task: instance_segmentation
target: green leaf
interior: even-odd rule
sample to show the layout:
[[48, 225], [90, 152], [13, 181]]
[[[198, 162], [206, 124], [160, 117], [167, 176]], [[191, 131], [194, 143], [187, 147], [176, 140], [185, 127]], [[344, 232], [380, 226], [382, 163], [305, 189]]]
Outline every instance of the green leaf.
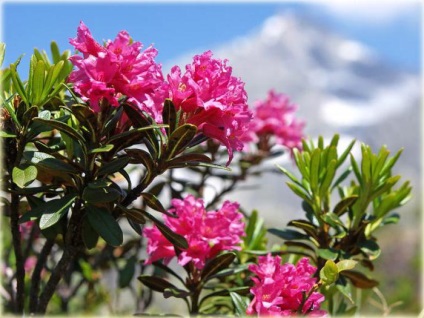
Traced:
[[86, 205], [86, 216], [89, 222], [92, 227], [109, 245], [114, 246], [118, 246], [122, 244], [123, 240], [123, 233], [117, 221], [113, 217], [108, 210], [90, 205]]
[[155, 291], [163, 293], [165, 289], [169, 288], [178, 289], [173, 284], [162, 278], [145, 275], [140, 275], [137, 279], [147, 287]]
[[188, 154], [184, 154], [175, 158], [170, 159], [172, 160], [167, 161], [167, 167], [170, 168], [183, 168], [191, 166], [195, 166], [202, 162], [205, 163], [211, 163], [212, 161], [209, 157], [203, 154], [194, 153], [190, 153]]
[[375, 241], [371, 240], [367, 240], [359, 243], [358, 246], [361, 250], [362, 251], [369, 256], [369, 259], [372, 260], [377, 259], [381, 253], [381, 250], [379, 246]]
[[349, 208], [353, 206], [353, 204], [357, 201], [358, 197], [357, 195], [354, 195], [344, 198], [337, 203], [333, 211], [333, 213], [337, 215], [337, 216], [341, 216], [343, 214], [348, 211]]
[[134, 209], [136, 208], [129, 209], [123, 206], [118, 204], [116, 207], [122, 211], [123, 211], [126, 217], [137, 224], [145, 224], [146, 222], [146, 220], [143, 213], [145, 212], [145, 211], [138, 209]]
[[119, 270], [119, 279], [118, 284], [120, 288], [124, 288], [128, 286], [129, 286], [133, 277], [135, 273], [135, 269], [137, 262], [136, 257], [132, 255], [127, 261], [125, 265], [122, 269]]
[[327, 260], [324, 266], [320, 271], [320, 278], [323, 284], [326, 285], [330, 285], [334, 283], [338, 278], [338, 269], [335, 263], [331, 260]]
[[142, 196], [145, 203], [151, 208], [155, 210], [165, 214], [171, 217], [176, 217], [174, 214], [168, 213], [166, 209], [164, 208], [162, 204], [156, 196], [150, 193], [146, 192], [142, 193], [139, 195]]
[[201, 277], [202, 281], [207, 281], [209, 277], [215, 274], [221, 270], [225, 269], [229, 267], [236, 257], [235, 253], [229, 252], [231, 253], [227, 253], [221, 254], [210, 260], [206, 263], [201, 273]]
[[277, 236], [285, 240], [289, 240], [302, 239], [308, 240], [309, 238], [309, 236], [294, 230], [286, 229], [282, 230], [274, 228], [270, 228], [269, 230], [268, 228], [268, 232]]
[[137, 164], [143, 164], [149, 172], [150, 174], [154, 169], [154, 165], [155, 167], [154, 161], [152, 157], [148, 152], [141, 149], [125, 149], [125, 151], [128, 155], [130, 159], [130, 163]]
[[332, 248], [325, 248], [327, 249], [319, 248], [321, 249], [317, 249], [317, 255], [322, 258], [328, 260], [332, 260], [332, 261], [336, 260], [339, 256], [339, 251], [336, 250]]
[[240, 296], [238, 293], [234, 292], [230, 292], [230, 296], [232, 300], [235, 309], [236, 315], [237, 316], [246, 316], [246, 311], [250, 302], [248, 298]]
[[50, 49], [52, 54], [53, 63], [57, 63], [61, 60], [60, 51], [58, 46], [56, 42], [54, 41], [52, 41], [50, 45]]
[[86, 143], [85, 139], [81, 134], [81, 133], [68, 125], [64, 123], [57, 120], [48, 120], [40, 118], [34, 118], [34, 121], [39, 122], [46, 125], [54, 128], [62, 132], [67, 134], [70, 137], [76, 141], [78, 141], [86, 150], [86, 146], [85, 143]]
[[96, 247], [99, 237], [98, 233], [96, 232], [90, 224], [87, 218], [85, 218], [82, 227], [82, 236], [84, 244], [85, 245], [87, 249], [91, 249], [95, 247]]
[[114, 145], [112, 144], [108, 144], [106, 145], [105, 145], [101, 147], [93, 149], [91, 149], [89, 153], [91, 154], [96, 153], [101, 153], [108, 152], [114, 148]]
[[[40, 219], [39, 226], [41, 230], [45, 229], [57, 223], [62, 217], [66, 215], [73, 202], [74, 202], [77, 196], [74, 194], [70, 194], [60, 199], [48, 201], [45, 205], [39, 206], [33, 210], [39, 211], [43, 211]], [[32, 212], [35, 213], [35, 211]]]
[[149, 213], [145, 211], [144, 210], [144, 215], [152, 221], [153, 221], [159, 230], [165, 237], [168, 241], [169, 241], [175, 246], [181, 249], [187, 249], [188, 247], [188, 243], [186, 239], [182, 236], [176, 233], [175, 233], [164, 224]]
[[314, 238], [314, 239], [318, 240], [318, 234], [317, 230], [318, 230], [312, 223], [305, 220], [292, 220], [286, 225], [296, 227], [303, 230], [308, 234]]
[[369, 289], [378, 286], [378, 281], [369, 278], [363, 274], [356, 271], [346, 270], [340, 273], [340, 274], [347, 278], [351, 281], [354, 286], [363, 289]]
[[5, 54], [5, 50], [6, 46], [5, 43], [0, 43], [0, 68], [3, 64]]
[[5, 132], [7, 131], [0, 131], [0, 137], [3, 138], [16, 138], [17, 136], [16, 134]]
[[177, 115], [175, 107], [173, 103], [170, 99], [166, 99], [164, 103], [163, 112], [162, 110], [163, 123], [169, 125], [169, 126], [166, 130], [168, 136], [173, 133], [178, 123], [177, 122]]
[[319, 182], [320, 166], [321, 150], [322, 149], [316, 148], [313, 152], [311, 156], [310, 169], [310, 185], [313, 193], [315, 193], [318, 189]]
[[101, 176], [113, 174], [124, 168], [128, 165], [130, 159], [127, 157], [121, 157], [113, 160], [109, 162], [103, 163], [98, 172], [98, 175]]
[[166, 158], [168, 159], [173, 157], [185, 149], [189, 144], [192, 139], [193, 139], [197, 132], [197, 126], [189, 124], [185, 124], [180, 126], [170, 135], [167, 146], [166, 153]]
[[35, 66], [35, 68], [33, 76], [30, 80], [32, 84], [32, 89], [30, 93], [28, 94], [32, 97], [31, 101], [33, 105], [42, 106], [40, 103], [41, 102], [43, 98], [42, 94], [44, 86], [44, 85], [46, 66], [44, 62], [45, 61], [39, 60]]
[[163, 293], [164, 298], [167, 298], [165, 299], [172, 297], [178, 298], [182, 298], [184, 299], [192, 295], [192, 292], [176, 288], [166, 288]]
[[102, 188], [92, 187], [89, 186], [85, 188], [83, 192], [82, 199], [90, 203], [99, 203], [112, 202], [117, 201], [120, 197], [121, 196], [120, 192], [116, 189], [112, 187], [104, 187]]
[[342, 260], [337, 263], [336, 265], [338, 269], [338, 273], [339, 272], [347, 270], [350, 270], [354, 268], [358, 262], [353, 260], [351, 260], [345, 259], [347, 260]]
[[36, 179], [37, 175], [37, 171], [36, 167], [32, 166], [28, 166], [24, 168], [14, 167], [12, 171], [12, 178], [13, 182], [21, 188], [23, 188], [27, 186], [33, 182]]

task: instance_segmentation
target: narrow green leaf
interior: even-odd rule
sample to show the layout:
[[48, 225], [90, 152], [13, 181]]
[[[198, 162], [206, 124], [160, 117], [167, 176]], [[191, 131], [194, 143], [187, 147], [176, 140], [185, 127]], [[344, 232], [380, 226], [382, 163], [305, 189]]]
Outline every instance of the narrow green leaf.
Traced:
[[93, 149], [91, 149], [89, 153], [91, 154], [96, 153], [101, 153], [108, 152], [114, 148], [114, 145], [112, 144], [108, 144], [106, 145], [105, 145], [101, 147]]
[[117, 221], [116, 221], [108, 210], [90, 205], [86, 205], [86, 216], [88, 221], [92, 227], [109, 245], [114, 246], [118, 246], [122, 244], [123, 240], [123, 233]]
[[26, 151], [23, 155], [24, 158], [36, 166], [36, 167], [40, 167], [48, 170], [53, 173], [54, 172], [76, 173], [77, 171], [73, 166], [50, 155], [42, 152]]
[[23, 188], [27, 186], [33, 182], [36, 179], [37, 175], [37, 171], [36, 167], [32, 166], [28, 166], [24, 168], [14, 167], [12, 171], [12, 178], [13, 182], [21, 188]]
[[50, 45], [51, 54], [52, 54], [53, 63], [57, 63], [61, 60], [61, 56], [59, 48], [56, 42], [54, 41], [52, 41]]
[[32, 92], [30, 93], [32, 97], [31, 101], [33, 105], [41, 106], [39, 104], [44, 97], [42, 95], [43, 90], [44, 86], [45, 74], [45, 65], [44, 61], [40, 60], [39, 60], [36, 65], [33, 76], [30, 80], [32, 81]]
[[201, 277], [202, 281], [207, 281], [209, 277], [215, 274], [221, 270], [225, 269], [229, 267], [236, 257], [235, 253], [230, 252], [228, 253], [221, 254], [207, 262], [201, 273]]
[[166, 158], [168, 159], [173, 157], [185, 149], [189, 144], [192, 139], [193, 139], [197, 132], [197, 126], [189, 124], [185, 124], [180, 126], [170, 135], [167, 146], [166, 154]]
[[48, 120], [40, 118], [34, 118], [34, 122], [39, 122], [46, 125], [56, 129], [64, 133], [65, 133], [72, 138], [77, 141], [80, 142], [83, 147], [86, 147], [85, 143], [86, 143], [85, 139], [81, 134], [81, 133], [68, 125], [64, 123], [57, 120]]
[[175, 107], [173, 103], [170, 99], [166, 99], [164, 105], [163, 112], [162, 110], [163, 123], [168, 125], [169, 126], [166, 130], [168, 136], [170, 136], [174, 131], [178, 123], [177, 122], [177, 116]]
[[0, 67], [2, 67], [4, 59], [5, 53], [5, 49], [6, 47], [5, 43], [0, 43]]
[[175, 158], [170, 159], [172, 160], [167, 161], [167, 166], [169, 169], [174, 168], [183, 168], [191, 166], [195, 166], [199, 164], [199, 162], [207, 163], [211, 163], [212, 161], [209, 157], [203, 154], [194, 153], [190, 153], [188, 154], [184, 154]]
[[250, 302], [248, 298], [240, 296], [238, 293], [234, 292], [230, 292], [230, 296], [232, 300], [235, 309], [236, 315], [237, 316], [246, 316], [246, 311]]
[[338, 216], [340, 216], [347, 212], [350, 207], [357, 201], [358, 197], [357, 195], [354, 195], [344, 198], [337, 203], [333, 211], [333, 213], [337, 215]]
[[288, 229], [281, 230], [279, 229], [272, 228], [268, 229], [268, 232], [281, 238], [285, 240], [290, 240], [303, 239], [308, 240], [309, 238], [309, 236], [304, 234], [297, 231], [292, 230]]
[[321, 150], [320, 148], [316, 148], [313, 152], [311, 157], [310, 168], [310, 185], [312, 190], [315, 194], [318, 189], [319, 182], [320, 166]]
[[340, 157], [338, 159], [337, 163], [337, 167], [341, 166], [346, 159], [347, 157], [350, 153], [356, 141], [357, 140], [353, 140], [344, 151]]
[[145, 203], [151, 208], [162, 213], [164, 213], [172, 217], [176, 217], [176, 216], [172, 214], [167, 212], [167, 211], [163, 206], [162, 204], [156, 196], [150, 193], [146, 192], [140, 194], [143, 198]]
[[182, 236], [176, 233], [175, 233], [164, 224], [149, 213], [145, 211], [144, 210], [144, 215], [152, 221], [153, 221], [159, 230], [165, 237], [168, 240], [175, 246], [178, 248], [183, 249], [187, 249], [188, 247], [188, 243], [186, 239]]
[[134, 255], [127, 260], [127, 261], [125, 265], [122, 269], [119, 270], [119, 279], [118, 284], [120, 288], [123, 288], [128, 287], [135, 273], [136, 265], [137, 261]]
[[96, 232], [90, 224], [87, 218], [85, 218], [83, 222], [82, 229], [82, 237], [84, 244], [85, 245], [87, 249], [91, 249], [95, 247], [96, 247], [99, 237], [98, 233]]
[[173, 284], [162, 278], [145, 275], [140, 275], [137, 279], [147, 287], [155, 291], [163, 293], [164, 292], [166, 288], [172, 288], [177, 289], [177, 287], [173, 285]]
[[166, 288], [163, 293], [164, 298], [166, 298], [166, 299], [171, 297], [180, 298], [184, 299], [192, 295], [192, 292], [176, 288]]

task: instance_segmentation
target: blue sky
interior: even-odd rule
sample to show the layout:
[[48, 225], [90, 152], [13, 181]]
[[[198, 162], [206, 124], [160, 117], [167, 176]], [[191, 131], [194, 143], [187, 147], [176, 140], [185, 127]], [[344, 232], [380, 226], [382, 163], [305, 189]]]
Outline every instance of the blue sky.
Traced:
[[401, 5], [402, 1], [393, 2], [369, 1], [350, 1], [341, 3], [329, 1], [318, 2], [241, 2], [237, 3], [137, 2], [93, 2], [89, 4], [78, 2], [33, 2], [5, 1], [2, 6], [2, 40], [7, 46], [5, 65], [12, 62], [22, 53], [26, 54], [21, 67], [24, 73], [30, 55], [34, 47], [48, 50], [51, 39], [57, 41], [61, 49], [71, 48], [68, 42], [69, 38], [74, 37], [80, 20], [84, 21], [98, 41], [113, 39], [120, 30], [126, 29], [133, 38], [147, 46], [152, 43], [159, 50], [158, 61], [164, 63], [185, 53], [212, 48], [253, 31], [259, 27], [267, 17], [287, 10], [301, 13], [303, 18], [319, 21], [333, 28], [341, 34], [365, 43], [378, 52], [384, 59], [398, 67], [415, 72], [420, 71], [420, 33], [421, 1], [407, 1], [408, 5]]

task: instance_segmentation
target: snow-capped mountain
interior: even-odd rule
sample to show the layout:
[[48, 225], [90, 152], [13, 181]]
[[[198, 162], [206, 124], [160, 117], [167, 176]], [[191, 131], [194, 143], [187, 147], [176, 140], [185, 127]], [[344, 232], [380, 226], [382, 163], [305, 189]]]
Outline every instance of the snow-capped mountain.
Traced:
[[[235, 76], [240, 77], [245, 82], [251, 106], [258, 99], [265, 98], [269, 89], [273, 88], [290, 96], [292, 101], [298, 105], [298, 116], [306, 121], [306, 134], [311, 137], [323, 136], [329, 138], [335, 133], [339, 133], [346, 143], [353, 139], [369, 144], [376, 151], [384, 144], [394, 153], [402, 147], [404, 150], [397, 167], [396, 172], [402, 175], [404, 180], [411, 179], [417, 199], [421, 190], [421, 133], [420, 128], [421, 112], [420, 108], [421, 96], [419, 76], [391, 68], [374, 52], [362, 44], [346, 38], [318, 24], [311, 23], [294, 14], [285, 14], [271, 17], [256, 31], [217, 48], [211, 48], [215, 57], [228, 59]], [[266, 181], [257, 179], [249, 181], [260, 186], [253, 196], [251, 192], [238, 192], [231, 197], [238, 198], [246, 208], [257, 209], [266, 214], [269, 221], [277, 215], [281, 216], [282, 225], [298, 211], [299, 203], [285, 185], [286, 178], [282, 176], [266, 175]], [[178, 59], [177, 64], [182, 66], [191, 62], [191, 56]], [[286, 163], [288, 168], [293, 168], [290, 163]], [[416, 198], [412, 204], [418, 204]]]

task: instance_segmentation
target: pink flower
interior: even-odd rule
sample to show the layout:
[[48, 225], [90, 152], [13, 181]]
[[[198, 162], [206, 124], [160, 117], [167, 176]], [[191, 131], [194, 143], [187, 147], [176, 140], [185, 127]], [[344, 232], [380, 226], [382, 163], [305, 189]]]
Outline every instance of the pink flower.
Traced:
[[151, 47], [142, 52], [142, 44], [138, 42], [132, 42], [127, 31], [121, 31], [113, 41], [107, 41], [106, 45], [102, 46], [94, 40], [88, 28], [81, 22], [77, 31], [77, 37], [69, 42], [84, 56], [76, 55], [70, 57], [71, 62], [78, 68], [69, 75], [69, 81], [74, 83], [74, 90], [81, 95], [82, 100], [89, 102], [94, 111], [100, 111], [99, 103], [104, 99], [108, 101], [112, 106], [118, 106], [118, 99], [123, 96], [128, 97], [128, 101], [136, 105], [140, 110], [144, 110], [156, 119], [161, 119], [160, 110], [167, 93], [167, 85], [163, 77], [160, 64], [156, 64], [154, 60], [157, 54], [157, 50]]
[[244, 136], [243, 140], [257, 142], [262, 138], [269, 136], [273, 136], [276, 143], [283, 145], [290, 149], [297, 148], [301, 148], [301, 142], [303, 135], [302, 131], [305, 123], [295, 118], [294, 112], [296, 111], [297, 107], [296, 105], [291, 103], [286, 95], [270, 90], [267, 99], [263, 101], [257, 101], [255, 104], [254, 117], [250, 125], [249, 132]]
[[[197, 199], [192, 195], [188, 195], [184, 200], [174, 199], [172, 201], [173, 208], [168, 211], [174, 213], [178, 218], [164, 216], [166, 225], [175, 232], [183, 236], [188, 242], [189, 248], [182, 251], [178, 257], [178, 263], [183, 266], [191, 262], [199, 269], [203, 268], [207, 259], [212, 258], [224, 250], [240, 250], [241, 236], [245, 235], [244, 224], [242, 220], [243, 216], [238, 210], [239, 204], [226, 201], [220, 209], [215, 211], [206, 211], [203, 200]], [[146, 227], [143, 232], [144, 236], [148, 239], [147, 250], [149, 257], [145, 263], [149, 264], [163, 258], [166, 264], [175, 256], [175, 251], [173, 246], [161, 233], [156, 226], [150, 228]]]
[[308, 258], [303, 258], [295, 265], [288, 263], [282, 265], [280, 256], [272, 257], [270, 253], [266, 256], [262, 256], [258, 258], [258, 264], [250, 265], [248, 269], [258, 276], [252, 278], [255, 284], [250, 290], [254, 297], [247, 310], [247, 314], [290, 316], [295, 315], [300, 311], [303, 314], [318, 316], [323, 316], [327, 313], [320, 309], [320, 305], [324, 300], [324, 296], [317, 292], [312, 292], [302, 306], [303, 294], [307, 295], [311, 292], [316, 280], [313, 276], [316, 270], [315, 266], [310, 265]]
[[173, 67], [168, 77], [170, 97], [177, 109], [182, 111], [180, 123], [189, 123], [197, 126], [199, 131], [209, 137], [216, 139], [225, 145], [229, 154], [228, 166], [233, 157], [233, 150], [239, 151], [243, 149], [241, 138], [247, 129], [252, 116], [247, 104], [247, 95], [242, 81], [232, 75], [232, 68], [227, 65], [227, 60], [213, 59], [211, 51], [207, 51], [202, 54], [194, 56], [192, 64], [186, 65], [186, 70], [183, 75], [178, 65]]

